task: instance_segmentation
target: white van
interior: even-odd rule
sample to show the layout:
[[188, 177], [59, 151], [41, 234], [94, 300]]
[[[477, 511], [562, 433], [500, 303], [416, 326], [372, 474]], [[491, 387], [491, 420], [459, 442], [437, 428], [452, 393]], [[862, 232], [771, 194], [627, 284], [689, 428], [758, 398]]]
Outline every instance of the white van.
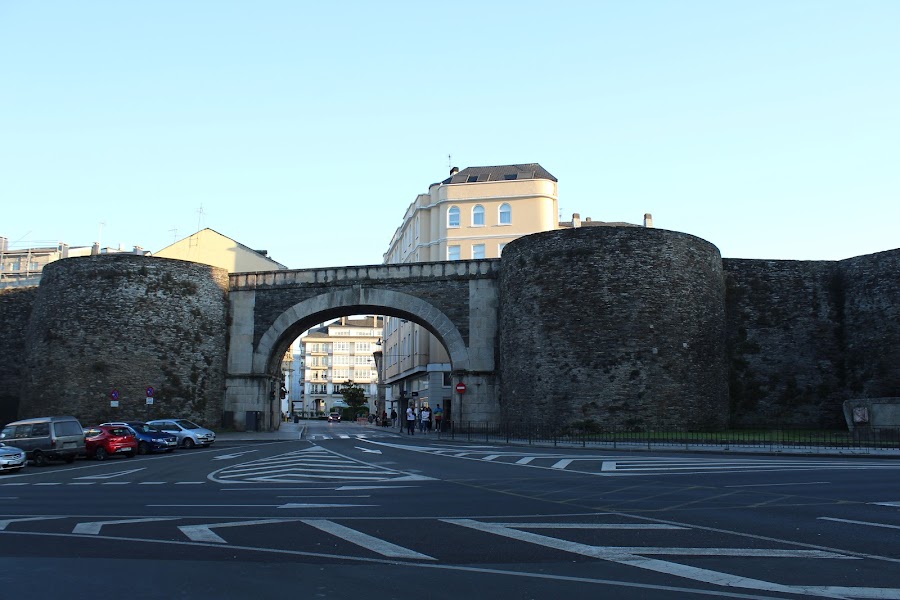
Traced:
[[68, 463], [74, 462], [77, 457], [85, 454], [85, 441], [83, 428], [78, 420], [71, 416], [57, 416], [53, 417], [43, 417], [21, 420], [7, 424], [0, 432], [0, 441], [19, 448], [26, 452], [27, 457], [35, 466], [42, 467], [47, 465], [49, 460], [62, 460]]

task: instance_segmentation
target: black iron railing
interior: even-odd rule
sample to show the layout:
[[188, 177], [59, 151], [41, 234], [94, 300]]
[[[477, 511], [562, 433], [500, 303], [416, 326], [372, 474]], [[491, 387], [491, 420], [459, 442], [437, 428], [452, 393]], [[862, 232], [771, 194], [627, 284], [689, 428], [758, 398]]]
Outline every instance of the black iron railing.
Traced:
[[720, 448], [725, 450], [742, 448], [767, 449], [808, 449], [812, 451], [825, 449], [900, 450], [900, 428], [870, 428], [853, 431], [827, 430], [775, 429], [705, 431], [672, 430], [586, 429], [543, 423], [534, 424], [522, 423], [447, 422], [438, 434], [449, 439], [470, 441], [499, 442], [515, 444], [623, 448], [645, 447], [693, 448], [699, 447]]

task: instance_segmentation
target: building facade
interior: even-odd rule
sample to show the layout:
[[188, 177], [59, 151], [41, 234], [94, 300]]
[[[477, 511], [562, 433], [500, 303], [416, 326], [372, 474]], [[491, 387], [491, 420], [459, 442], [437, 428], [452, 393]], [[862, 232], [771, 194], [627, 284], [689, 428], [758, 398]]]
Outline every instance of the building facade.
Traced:
[[343, 317], [329, 324], [312, 329], [295, 342], [294, 364], [291, 370], [297, 373], [296, 384], [289, 387], [288, 396], [291, 400], [290, 412], [306, 417], [324, 416], [333, 410], [345, 408], [341, 388], [347, 382], [361, 386], [367, 399], [366, 405], [370, 412], [380, 412], [383, 408], [376, 405], [378, 379], [374, 354], [381, 349], [380, 343], [383, 331], [382, 318], [377, 316]]

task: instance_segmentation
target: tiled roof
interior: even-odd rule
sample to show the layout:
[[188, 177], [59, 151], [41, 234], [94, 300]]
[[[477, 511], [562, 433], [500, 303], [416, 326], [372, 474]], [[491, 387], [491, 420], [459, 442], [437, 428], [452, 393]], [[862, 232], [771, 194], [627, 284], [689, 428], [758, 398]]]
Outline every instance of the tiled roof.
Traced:
[[472, 183], [479, 182], [528, 179], [547, 179], [555, 182], [559, 181], [538, 163], [530, 163], [526, 164], [473, 167], [465, 168], [440, 183], [445, 184]]

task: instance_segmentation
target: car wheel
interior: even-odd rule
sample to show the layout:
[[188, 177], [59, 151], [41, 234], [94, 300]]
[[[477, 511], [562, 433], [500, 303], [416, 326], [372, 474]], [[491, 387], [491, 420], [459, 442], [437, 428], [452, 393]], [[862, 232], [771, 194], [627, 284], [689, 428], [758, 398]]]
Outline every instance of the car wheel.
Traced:
[[108, 455], [107, 451], [102, 447], [98, 447], [95, 452], [95, 456], [94, 454], [96, 460], [101, 461], [106, 459]]
[[128, 459], [133, 458], [135, 457], [137, 453], [134, 451], [132, 451], [125, 454]]
[[150, 449], [149, 450], [149, 446], [145, 441], [144, 443], [143, 441], [139, 443], [137, 453], [143, 455], [145, 455], [149, 453]]
[[191, 449], [194, 448], [195, 444], [194, 440], [190, 438], [185, 438], [183, 442], [183, 447], [187, 449]]
[[32, 460], [35, 466], [39, 467], [43, 467], [47, 466], [48, 462], [47, 458], [43, 454], [42, 452], [38, 451], [34, 451], [33, 455]]

